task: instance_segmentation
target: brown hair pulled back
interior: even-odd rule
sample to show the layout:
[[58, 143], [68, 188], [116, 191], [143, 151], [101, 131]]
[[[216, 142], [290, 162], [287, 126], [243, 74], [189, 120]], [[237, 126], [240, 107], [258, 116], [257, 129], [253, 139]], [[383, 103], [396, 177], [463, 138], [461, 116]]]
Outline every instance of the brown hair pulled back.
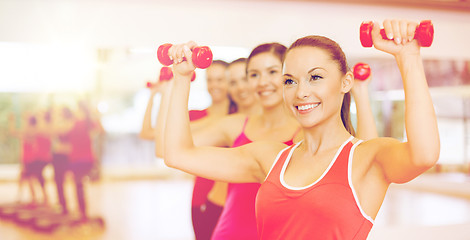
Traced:
[[287, 47], [279, 43], [273, 42], [271, 43], [267, 43], [259, 45], [253, 49], [246, 61], [246, 65], [248, 70], [248, 66], [252, 58], [257, 55], [263, 53], [271, 53], [277, 57], [278, 57], [281, 62], [283, 61], [285, 54], [287, 50]]
[[[345, 55], [338, 43], [326, 37], [313, 35], [301, 38], [297, 40], [290, 46], [288, 50], [298, 47], [308, 46], [320, 48], [326, 51], [330, 54], [332, 60], [336, 61], [338, 63], [339, 69], [343, 74], [347, 73], [349, 69]], [[351, 121], [350, 113], [350, 109], [351, 97], [349, 92], [344, 95], [341, 110], [341, 118], [344, 126], [350, 134], [355, 135], [354, 128]]]

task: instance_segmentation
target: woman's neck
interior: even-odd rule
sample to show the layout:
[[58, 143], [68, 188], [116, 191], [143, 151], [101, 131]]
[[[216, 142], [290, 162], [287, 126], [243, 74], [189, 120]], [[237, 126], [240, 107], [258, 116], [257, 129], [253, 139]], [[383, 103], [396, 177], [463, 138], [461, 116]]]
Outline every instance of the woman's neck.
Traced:
[[260, 118], [263, 123], [263, 125], [267, 127], [267, 128], [271, 128], [277, 126], [281, 126], [287, 124], [289, 120], [292, 120], [291, 114], [289, 114], [285, 108], [283, 103], [281, 101], [281, 103], [275, 106], [267, 108], [262, 108], [261, 112], [260, 113]]
[[229, 108], [230, 102], [228, 99], [224, 99], [224, 100], [217, 102], [213, 102], [212, 105], [207, 108], [208, 114], [211, 115], [216, 116], [223, 115], [227, 115], [229, 111]]
[[309, 128], [303, 128], [304, 138], [302, 145], [302, 147], [308, 154], [315, 155], [316, 153], [336, 147], [352, 135], [346, 130], [343, 124], [340, 115], [330, 120], [325, 121], [314, 126]]
[[251, 115], [260, 114], [262, 111], [262, 109], [259, 103], [255, 103], [250, 105], [244, 106], [237, 105], [238, 109], [238, 111], [236, 112], [241, 113], [249, 116]]

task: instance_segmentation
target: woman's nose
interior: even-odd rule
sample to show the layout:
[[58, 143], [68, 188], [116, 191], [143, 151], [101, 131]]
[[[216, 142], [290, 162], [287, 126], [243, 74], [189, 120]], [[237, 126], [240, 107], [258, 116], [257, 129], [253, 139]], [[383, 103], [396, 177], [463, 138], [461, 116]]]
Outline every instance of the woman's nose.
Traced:
[[306, 85], [302, 82], [304, 81], [299, 81], [296, 93], [297, 97], [297, 98], [302, 99], [308, 97], [309, 93], [309, 90]]

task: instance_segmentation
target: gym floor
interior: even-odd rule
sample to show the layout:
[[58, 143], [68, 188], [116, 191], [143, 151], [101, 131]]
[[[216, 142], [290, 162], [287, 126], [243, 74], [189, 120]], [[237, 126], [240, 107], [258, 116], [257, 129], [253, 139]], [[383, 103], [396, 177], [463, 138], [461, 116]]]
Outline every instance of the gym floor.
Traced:
[[[74, 228], [60, 228], [52, 234], [38, 233], [25, 226], [19, 226], [13, 222], [0, 219], [0, 239], [5, 240], [20, 240], [25, 239], [50, 240], [54, 239], [67, 240], [84, 239], [109, 240], [132, 239], [193, 240], [190, 212], [190, 202], [192, 187], [192, 179], [187, 175], [168, 170], [173, 174], [168, 174], [163, 178], [136, 178], [129, 180], [106, 178], [99, 182], [88, 182], [86, 189], [90, 216], [102, 216], [106, 222], [105, 229], [94, 226], [84, 225]], [[369, 238], [371, 240], [387, 240], [396, 239], [405, 240], [426, 239], [430, 240], [439, 239], [466, 240], [470, 239], [470, 178], [463, 174], [425, 174], [407, 184], [391, 186]], [[0, 204], [12, 202], [16, 200], [18, 189], [16, 182], [0, 182]], [[76, 209], [74, 188], [69, 179], [66, 185], [66, 193], [70, 210]], [[48, 191], [52, 203], [56, 203], [53, 182], [48, 181]], [[23, 194], [25, 199], [28, 195], [26, 189]]]

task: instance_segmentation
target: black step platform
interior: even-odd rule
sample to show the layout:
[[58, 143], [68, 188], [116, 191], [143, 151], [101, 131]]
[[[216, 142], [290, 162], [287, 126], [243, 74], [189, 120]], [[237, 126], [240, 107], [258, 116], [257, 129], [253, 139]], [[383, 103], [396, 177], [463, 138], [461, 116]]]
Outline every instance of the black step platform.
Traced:
[[73, 228], [85, 225], [94, 228], [98, 228], [100, 229], [105, 227], [105, 222], [102, 217], [96, 216], [84, 218], [77, 214], [63, 214], [60, 209], [48, 206], [25, 204], [4, 204], [0, 206], [0, 219], [4, 219], [10, 221], [12, 221], [21, 226], [25, 226], [30, 227], [37, 231], [44, 232], [52, 232], [61, 227]]

